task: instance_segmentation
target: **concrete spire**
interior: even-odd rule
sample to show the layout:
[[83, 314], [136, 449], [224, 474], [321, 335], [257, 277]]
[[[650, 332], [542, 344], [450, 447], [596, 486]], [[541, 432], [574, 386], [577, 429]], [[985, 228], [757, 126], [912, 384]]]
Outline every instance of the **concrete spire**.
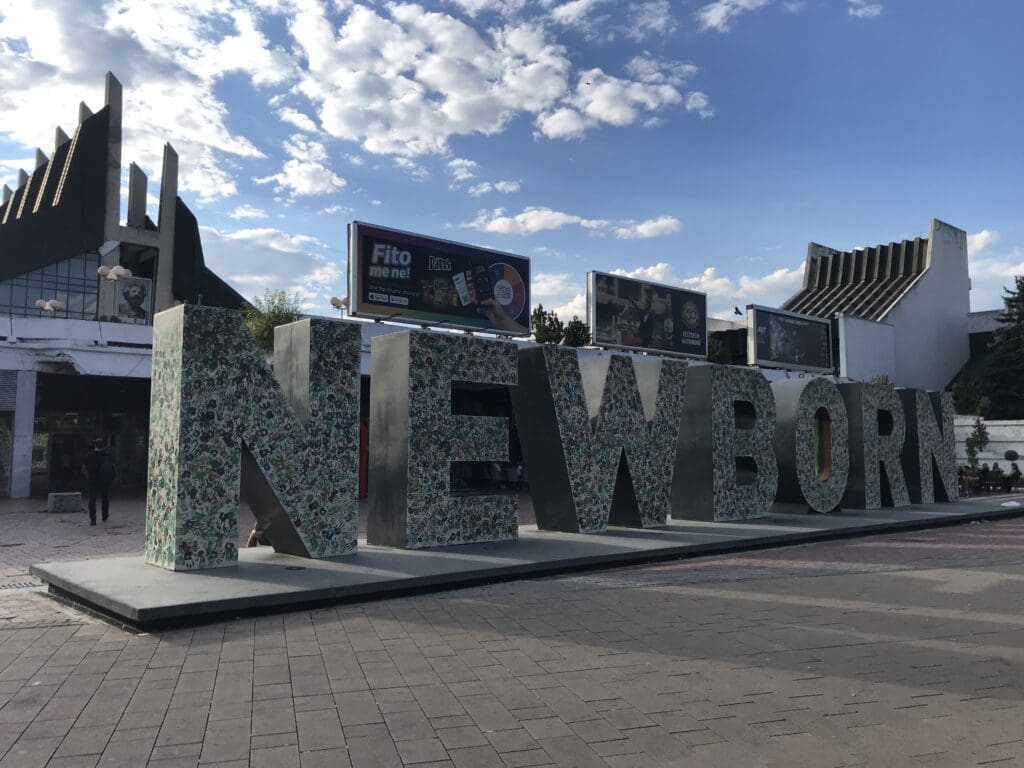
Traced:
[[2, 198], [0, 198], [0, 204], [5, 204], [12, 198], [13, 192], [7, 184], [5, 183], [2, 188]]
[[65, 144], [70, 140], [68, 136], [60, 126], [57, 126], [55, 133], [54, 150], [55, 151]]
[[17, 184], [19, 189], [27, 183], [29, 178], [29, 174], [23, 169], [19, 169], [18, 174], [18, 179]]
[[79, 115], [78, 119], [79, 123], [84, 122], [87, 118], [91, 117], [93, 113], [83, 100], [79, 105]]
[[121, 193], [122, 129], [122, 85], [112, 73], [108, 71], [105, 77], [105, 106], [108, 111], [107, 165], [106, 184], [106, 200], [104, 226], [106, 240], [118, 240], [119, 236]]
[[48, 161], [48, 159], [41, 149], [37, 148], [35, 152], [35, 168], [38, 169], [45, 165]]
[[141, 228], [145, 226], [146, 206], [148, 179], [146, 175], [135, 162], [131, 162], [129, 172], [128, 197], [127, 224], [130, 227], [137, 227]]
[[164, 147], [161, 181], [159, 213], [159, 247], [154, 290], [154, 312], [161, 311], [174, 305], [173, 288], [172, 284], [174, 260], [174, 243], [178, 174], [178, 155], [168, 142]]

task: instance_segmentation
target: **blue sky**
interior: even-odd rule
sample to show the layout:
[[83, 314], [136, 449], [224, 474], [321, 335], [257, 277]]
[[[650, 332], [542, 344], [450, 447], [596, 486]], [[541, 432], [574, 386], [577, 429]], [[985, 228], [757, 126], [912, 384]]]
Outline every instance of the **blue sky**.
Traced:
[[926, 234], [933, 215], [969, 232], [974, 310], [999, 306], [1000, 288], [1024, 271], [1022, 62], [1017, 38], [1024, 25], [1024, 5], [1014, 0], [965, 3], [960, 0], [447, 0], [418, 4], [336, 0], [0, 0], [0, 181], [11, 184], [38, 144], [49, 151], [56, 123], [73, 129], [78, 100], [101, 106], [103, 73], [110, 68], [125, 84], [126, 161], [135, 160], [149, 173], [154, 196], [162, 144], [169, 139], [182, 156], [181, 193], [200, 218], [208, 264], [249, 297], [277, 287], [298, 292], [310, 311], [329, 313], [328, 298], [346, 295], [346, 222], [358, 219], [532, 256], [535, 300], [569, 315], [583, 310], [584, 274], [590, 269], [615, 270], [708, 291], [711, 312], [730, 314], [733, 304], [782, 302], [798, 287], [808, 240], [846, 249]]

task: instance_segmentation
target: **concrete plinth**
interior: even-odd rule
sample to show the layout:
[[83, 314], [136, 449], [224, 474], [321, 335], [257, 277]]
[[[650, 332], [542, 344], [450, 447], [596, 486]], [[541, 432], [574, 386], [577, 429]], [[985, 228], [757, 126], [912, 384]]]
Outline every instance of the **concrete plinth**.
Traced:
[[34, 565], [30, 571], [48, 585], [51, 593], [142, 628], [182, 625], [249, 613], [268, 612], [322, 603], [389, 598], [411, 591], [440, 590], [499, 580], [508, 580], [583, 569], [611, 567], [661, 559], [684, 558], [879, 533], [1022, 515], [1024, 507], [1001, 507], [999, 499], [860, 511], [844, 511], [828, 515], [770, 515], [755, 520], [727, 523], [670, 520], [667, 526], [655, 529], [611, 528], [602, 534], [573, 534], [538, 531], [535, 526], [521, 526], [518, 541], [483, 543], [444, 548], [404, 551], [368, 545], [361, 541], [356, 555], [328, 560], [313, 560], [277, 554], [267, 547], [242, 550], [236, 566], [193, 572], [173, 572], [145, 564], [142, 556], [124, 557]]
[[47, 503], [47, 512], [54, 513], [79, 512], [81, 509], [81, 493], [77, 492], [52, 492], [48, 494]]

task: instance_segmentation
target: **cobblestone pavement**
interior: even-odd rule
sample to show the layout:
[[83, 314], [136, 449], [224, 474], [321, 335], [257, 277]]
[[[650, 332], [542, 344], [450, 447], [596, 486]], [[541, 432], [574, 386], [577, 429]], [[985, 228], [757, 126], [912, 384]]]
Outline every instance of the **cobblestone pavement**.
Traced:
[[[58, 605], [30, 588], [0, 589], [0, 767], [65, 766], [451, 766], [481, 768], [492, 766], [924, 766], [1024, 765], [1024, 519], [668, 563], [271, 616], [145, 635], [133, 635]], [[89, 546], [96, 555], [120, 547], [118, 534], [89, 531], [52, 539], [84, 538], [67, 549]], [[20, 559], [0, 547], [7, 583], [16, 583]], [[23, 539], [42, 552], [50, 539], [41, 534]]]

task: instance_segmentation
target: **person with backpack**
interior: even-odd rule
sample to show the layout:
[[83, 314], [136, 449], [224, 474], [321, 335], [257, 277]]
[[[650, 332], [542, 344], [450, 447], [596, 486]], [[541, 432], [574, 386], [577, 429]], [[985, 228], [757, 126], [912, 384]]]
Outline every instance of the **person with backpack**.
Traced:
[[82, 466], [82, 471], [88, 482], [90, 525], [96, 525], [96, 500], [99, 495], [102, 505], [102, 521], [107, 522], [109, 515], [109, 489], [116, 475], [116, 468], [110, 454], [106, 449], [106, 443], [104, 439], [96, 438], [94, 448], [86, 457], [85, 462]]

